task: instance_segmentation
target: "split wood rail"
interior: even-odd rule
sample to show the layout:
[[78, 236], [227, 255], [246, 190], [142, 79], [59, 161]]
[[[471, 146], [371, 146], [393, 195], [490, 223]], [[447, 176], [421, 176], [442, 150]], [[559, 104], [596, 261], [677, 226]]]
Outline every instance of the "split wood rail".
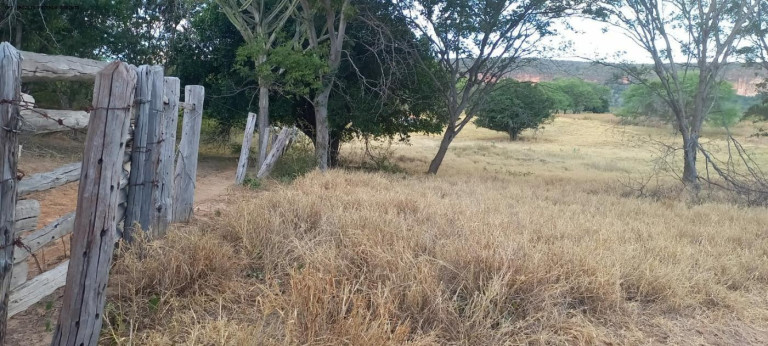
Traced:
[[[202, 86], [185, 86], [185, 103], [179, 102], [180, 82], [178, 78], [163, 76], [163, 66], [133, 66], [119, 62], [110, 63], [80, 58], [19, 52], [6, 41], [0, 44], [0, 250], [0, 274], [2, 281], [0, 288], [0, 345], [5, 337], [5, 320], [38, 302], [66, 284], [64, 302], [53, 344], [95, 344], [101, 322], [109, 264], [115, 242], [121, 238], [131, 241], [140, 229], [153, 238], [163, 236], [171, 222], [186, 222], [192, 216], [204, 90]], [[17, 172], [18, 148], [17, 133], [36, 133], [66, 130], [79, 130], [87, 132], [83, 161], [66, 165], [49, 172], [23, 176]], [[61, 80], [95, 81], [92, 107], [85, 111], [59, 111], [34, 108], [34, 98], [20, 93], [21, 80], [26, 81]], [[37, 225], [42, 206], [38, 201], [28, 198], [31, 194], [52, 189], [79, 181], [78, 199], [71, 204], [75, 210], [38, 229]], [[72, 233], [70, 252], [79, 255], [29, 279], [29, 264], [35, 265], [37, 251]], [[184, 111], [180, 143], [177, 150], [177, 129], [180, 106]]]

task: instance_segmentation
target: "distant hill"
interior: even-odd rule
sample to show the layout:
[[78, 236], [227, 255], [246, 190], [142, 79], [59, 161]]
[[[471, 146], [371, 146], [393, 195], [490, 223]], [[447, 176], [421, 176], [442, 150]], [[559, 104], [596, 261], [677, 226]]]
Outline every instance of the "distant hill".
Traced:
[[[518, 69], [507, 76], [518, 80], [536, 82], [550, 81], [556, 78], [576, 77], [589, 81], [610, 86], [615, 90], [622, 89], [621, 85], [628, 84], [620, 70], [610, 67], [589, 62], [560, 60], [539, 59], [527, 66]], [[725, 79], [734, 85], [737, 93], [742, 96], [753, 96], [757, 94], [757, 84], [763, 81], [768, 75], [765, 71], [758, 68], [749, 67], [734, 63], [727, 66], [725, 70]]]

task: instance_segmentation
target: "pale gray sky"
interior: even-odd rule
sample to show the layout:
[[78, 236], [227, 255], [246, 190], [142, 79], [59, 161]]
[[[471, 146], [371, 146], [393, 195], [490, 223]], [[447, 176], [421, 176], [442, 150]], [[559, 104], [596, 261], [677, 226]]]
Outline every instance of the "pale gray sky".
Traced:
[[613, 62], [617, 53], [624, 59], [634, 62], [651, 63], [649, 54], [624, 35], [621, 29], [610, 27], [607, 24], [583, 18], [570, 18], [566, 20], [574, 30], [568, 29], [564, 23], [559, 23], [555, 26], [560, 34], [556, 37], [551, 38], [547, 44], [553, 47], [563, 47], [570, 45], [569, 49], [564, 52], [553, 52], [553, 58], [567, 60], [578, 60], [605, 59]]

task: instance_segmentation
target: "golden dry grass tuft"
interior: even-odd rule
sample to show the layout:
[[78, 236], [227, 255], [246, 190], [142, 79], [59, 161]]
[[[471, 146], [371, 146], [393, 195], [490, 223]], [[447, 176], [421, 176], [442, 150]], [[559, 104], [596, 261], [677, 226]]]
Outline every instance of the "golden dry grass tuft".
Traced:
[[[627, 197], [617, 179], [624, 174], [641, 170], [650, 154], [627, 145], [626, 131], [643, 132], [661, 131], [642, 128], [618, 129], [606, 120], [560, 118], [534, 138], [516, 144], [501, 140], [504, 136], [472, 129], [457, 142], [439, 176], [332, 171], [325, 174], [313, 172], [288, 185], [272, 184], [263, 191], [240, 191], [227, 202], [230, 207], [212, 219], [176, 229], [163, 241], [139, 244], [122, 251], [113, 270], [104, 342], [124, 344], [253, 345], [269, 344], [366, 345], [401, 344], [431, 345], [564, 344], [763, 344], [768, 342], [768, 214], [764, 208], [747, 208], [715, 201], [694, 205], [675, 198], [657, 200]], [[411, 145], [396, 148], [396, 163], [413, 172], [422, 167], [437, 139], [417, 136]]]

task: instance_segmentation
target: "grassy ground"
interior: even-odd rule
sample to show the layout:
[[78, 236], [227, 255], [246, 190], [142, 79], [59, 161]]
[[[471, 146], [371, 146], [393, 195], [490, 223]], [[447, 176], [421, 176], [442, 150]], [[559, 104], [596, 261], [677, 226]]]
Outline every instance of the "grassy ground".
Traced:
[[[627, 186], [632, 177], [647, 176], [657, 154], [648, 140], [676, 141], [669, 129], [618, 126], [613, 117], [600, 115], [561, 116], [539, 133], [525, 133], [523, 142], [508, 142], [503, 134], [468, 127], [454, 143], [437, 178], [423, 174], [440, 138], [415, 136], [409, 145], [393, 145], [391, 163], [408, 173], [370, 173], [358, 170], [307, 173], [289, 183], [267, 182], [256, 190], [237, 189], [195, 223], [174, 229], [165, 240], [123, 249], [113, 269], [103, 337], [104, 343], [247, 345], [276, 344], [463, 344], [765, 344], [768, 340], [768, 214], [764, 208], [747, 208], [715, 197], [693, 205], [666, 175], [659, 178], [655, 198], [638, 197]], [[765, 139], [747, 138], [751, 124], [733, 130], [759, 161], [768, 163]], [[347, 162], [359, 160], [363, 153], [359, 144], [344, 147]], [[719, 130], [709, 130], [708, 146], [722, 150]]]

